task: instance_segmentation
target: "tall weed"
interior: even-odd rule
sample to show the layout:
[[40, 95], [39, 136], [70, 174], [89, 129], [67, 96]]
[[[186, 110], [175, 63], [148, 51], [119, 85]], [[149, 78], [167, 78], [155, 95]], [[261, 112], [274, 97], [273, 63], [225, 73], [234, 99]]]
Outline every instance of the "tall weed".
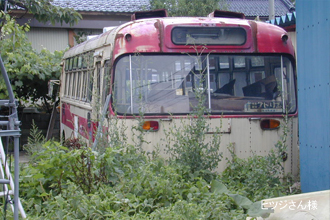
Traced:
[[[175, 124], [169, 130], [165, 131], [165, 140], [164, 138], [166, 152], [170, 155], [171, 160], [188, 167], [192, 174], [197, 172], [206, 171], [213, 171], [218, 165], [222, 158], [222, 153], [220, 150], [221, 135], [220, 134], [220, 128], [218, 128], [216, 132], [213, 131], [213, 136], [209, 135], [210, 127], [208, 115], [208, 109], [206, 106], [206, 94], [207, 88], [194, 88], [194, 96], [197, 101], [197, 106], [191, 106], [192, 112], [185, 118], [181, 118], [179, 125]], [[200, 84], [205, 83], [206, 77], [205, 70], [201, 70], [193, 74], [200, 76]], [[201, 62], [201, 59], [197, 59]], [[200, 63], [199, 66], [203, 66]]]

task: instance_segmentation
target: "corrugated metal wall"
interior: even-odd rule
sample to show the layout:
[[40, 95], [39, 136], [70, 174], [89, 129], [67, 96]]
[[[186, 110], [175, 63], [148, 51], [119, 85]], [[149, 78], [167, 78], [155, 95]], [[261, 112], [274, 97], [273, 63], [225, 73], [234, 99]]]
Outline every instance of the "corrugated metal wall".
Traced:
[[27, 36], [32, 44], [33, 48], [34, 48], [39, 52], [40, 52], [42, 48], [46, 48], [50, 51], [53, 52], [56, 50], [62, 50], [68, 47], [68, 30], [64, 29], [46, 28], [31, 28], [31, 29], [28, 33], [27, 31]]
[[330, 93], [330, 23], [330, 15], [329, 11], [330, 5], [330, 1], [318, 0], [301, 0], [296, 2], [297, 22], [298, 76], [299, 125], [301, 182], [301, 188], [303, 192], [309, 192], [330, 189]]
[[[31, 28], [31, 29], [28, 33], [27, 31], [27, 36], [32, 44], [33, 48], [39, 52], [43, 49], [41, 48], [46, 48], [50, 51], [53, 52], [56, 50], [63, 50], [69, 47], [69, 38], [68, 29], [52, 28]], [[98, 35], [102, 33], [102, 30], [96, 29], [78, 29], [74, 30], [76, 34], [81, 35]], [[86, 37], [82, 38], [86, 40]]]

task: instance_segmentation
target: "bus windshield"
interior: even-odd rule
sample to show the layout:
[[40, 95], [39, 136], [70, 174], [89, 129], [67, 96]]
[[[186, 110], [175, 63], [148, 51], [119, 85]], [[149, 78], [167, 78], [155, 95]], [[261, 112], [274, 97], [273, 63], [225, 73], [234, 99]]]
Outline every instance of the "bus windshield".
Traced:
[[211, 54], [198, 56], [189, 54], [177, 55], [172, 54], [164, 55], [140, 55], [127, 55], [122, 57], [116, 62], [114, 74], [113, 107], [118, 114], [137, 114], [141, 112], [146, 115], [151, 114], [186, 114], [192, 112], [201, 101], [208, 114], [223, 114], [280, 113], [296, 111], [296, 100], [293, 63], [287, 57], [280, 55], [264, 56]]

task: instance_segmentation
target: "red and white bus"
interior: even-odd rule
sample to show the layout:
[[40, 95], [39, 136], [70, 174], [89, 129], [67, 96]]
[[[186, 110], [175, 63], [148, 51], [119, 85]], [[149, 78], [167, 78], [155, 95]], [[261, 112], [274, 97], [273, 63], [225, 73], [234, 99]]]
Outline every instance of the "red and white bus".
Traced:
[[232, 144], [237, 155], [243, 158], [254, 154], [266, 156], [280, 139], [283, 133], [284, 115], [291, 117], [287, 125], [287, 158], [284, 163], [285, 171], [296, 174], [298, 170], [297, 100], [296, 95], [295, 53], [291, 40], [282, 28], [259, 21], [246, 20], [242, 14], [218, 11], [214, 12], [207, 17], [166, 17], [166, 11], [155, 11], [151, 12], [137, 12], [132, 16], [132, 20], [120, 26], [111, 28], [106, 32], [72, 48], [65, 53], [63, 60], [63, 69], [60, 94], [61, 106], [61, 138], [79, 137], [92, 141], [97, 125], [100, 120], [100, 106], [108, 112], [104, 120], [114, 116], [126, 123], [128, 140], [132, 133], [132, 127], [137, 125], [136, 117], [142, 113], [146, 128], [154, 132], [144, 132], [144, 138], [148, 143], [144, 148], [151, 151], [157, 143], [164, 138], [167, 130], [187, 119], [197, 102], [194, 91], [204, 91], [206, 115], [209, 119], [211, 128], [217, 128], [210, 135], [217, 131], [221, 137], [221, 149], [225, 156], [229, 155], [227, 145]]

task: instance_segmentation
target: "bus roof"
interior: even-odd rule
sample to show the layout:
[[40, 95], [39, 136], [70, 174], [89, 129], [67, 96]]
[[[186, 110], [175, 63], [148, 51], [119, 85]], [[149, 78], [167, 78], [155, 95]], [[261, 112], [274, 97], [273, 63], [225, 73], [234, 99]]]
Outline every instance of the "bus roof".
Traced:
[[[239, 27], [247, 29], [247, 40], [244, 45], [234, 46], [220, 46], [214, 45], [210, 46], [210, 51], [206, 50], [204, 52], [235, 53], [287, 53], [294, 56], [294, 51], [291, 40], [288, 38], [285, 30], [277, 26], [267, 23], [249, 20], [234, 18], [204, 17], [164, 17], [160, 18], [150, 18], [131, 21], [110, 30], [98, 36], [73, 47], [64, 54], [64, 59], [106, 46], [114, 47], [113, 55], [115, 58], [125, 53], [158, 52], [176, 52], [181, 53], [183, 49], [188, 52], [192, 45], [176, 45], [171, 42], [171, 30], [175, 27], [181, 26], [196, 27]], [[195, 51], [193, 48], [191, 52]]]

